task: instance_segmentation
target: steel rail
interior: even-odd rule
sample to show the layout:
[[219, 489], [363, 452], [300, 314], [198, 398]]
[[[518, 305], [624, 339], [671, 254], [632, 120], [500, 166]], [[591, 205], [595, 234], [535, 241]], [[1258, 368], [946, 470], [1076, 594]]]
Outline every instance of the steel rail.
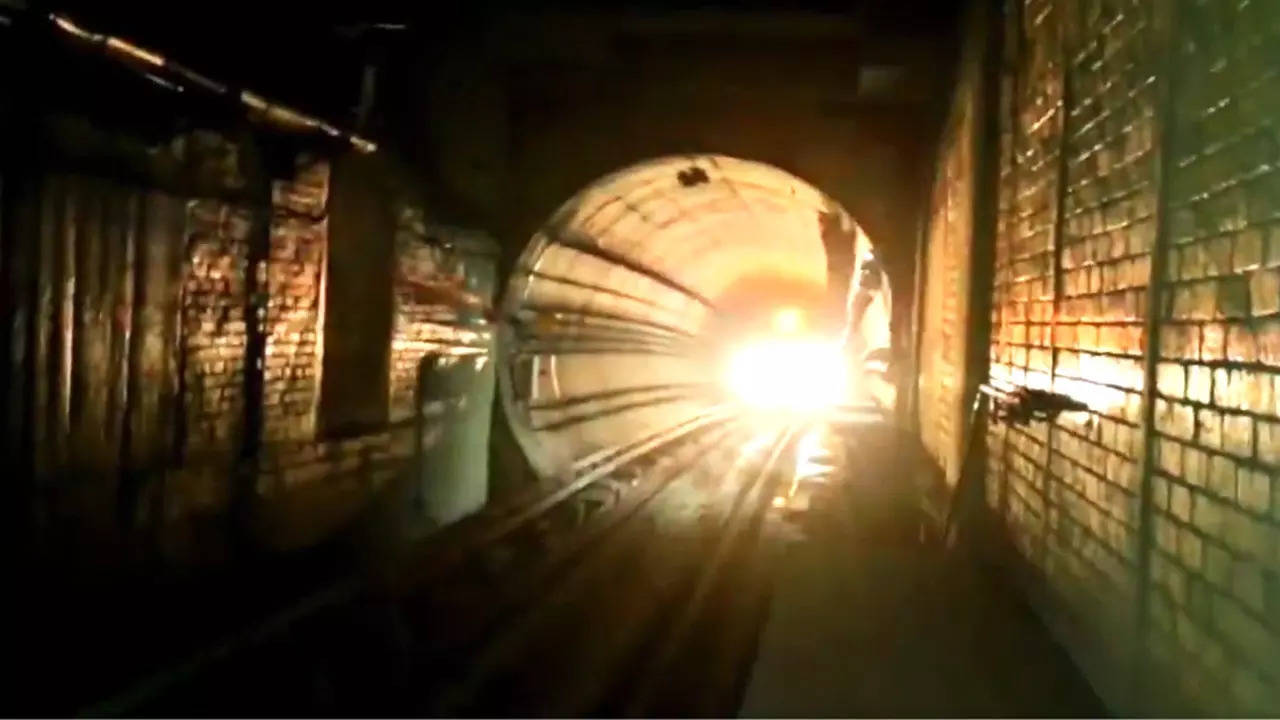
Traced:
[[583, 472], [575, 478], [533, 502], [517, 508], [505, 516], [495, 519], [470, 540], [455, 544], [434, 563], [437, 570], [453, 566], [465, 558], [478, 547], [491, 544], [510, 534], [570, 496], [597, 482], [623, 465], [651, 451], [679, 440], [690, 433], [709, 424], [731, 419], [727, 411], [717, 407], [700, 412], [687, 419], [620, 447], [608, 448], [574, 464], [574, 469]]
[[695, 400], [697, 396], [687, 393], [662, 395], [658, 397], [614, 405], [595, 411], [578, 414], [567, 417], [545, 422], [539, 425], [530, 425], [530, 429], [534, 431], [554, 431], [576, 426], [580, 424], [637, 410], [687, 401]]
[[662, 637], [659, 648], [650, 658], [640, 676], [639, 685], [627, 704], [627, 716], [643, 717], [662, 678], [686, 640], [690, 631], [702, 610], [728, 556], [751, 513], [747, 512], [748, 500], [754, 496], [757, 501], [755, 510], [762, 510], [767, 504], [761, 505], [759, 497], [767, 487], [779, 459], [796, 435], [796, 427], [793, 423], [779, 433], [767, 459], [752, 482], [743, 484], [733, 501], [723, 529], [712, 552], [710, 559], [702, 568], [694, 584], [689, 600], [682, 606]]
[[[642, 510], [675, 485], [688, 469], [700, 463], [706, 456], [707, 448], [723, 447], [727, 438], [742, 430], [742, 418], [733, 418], [729, 424], [718, 427], [710, 442], [700, 442], [695, 436], [687, 445], [691, 450], [657, 481], [648, 483], [644, 492], [632, 495], [626, 507], [612, 513], [599, 524], [578, 536], [577, 542], [559, 561], [560, 568], [570, 570], [572, 574], [537, 594], [538, 602], [530, 604], [527, 599], [535, 594], [526, 592], [508, 607], [517, 617], [505, 616], [505, 627], [494, 628], [476, 652], [468, 654], [469, 661], [462, 677], [431, 703], [431, 714], [442, 716], [467, 714], [467, 705], [479, 697], [483, 684], [493, 676], [496, 669], [511, 660], [519, 647], [539, 627], [544, 614], [566, 601], [593, 579], [600, 566], [608, 564], [621, 542], [618, 534]], [[664, 448], [669, 457], [681, 455], [681, 448]], [[604, 547], [612, 539], [614, 547]], [[580, 561], [568, 567], [572, 560]]]
[[[279, 636], [306, 618], [313, 617], [322, 611], [348, 603], [370, 588], [371, 578], [355, 575], [343, 577], [282, 610], [227, 636], [133, 683], [120, 692], [82, 709], [82, 714], [90, 716], [113, 716], [137, 714], [140, 708], [208, 668]], [[420, 585], [423, 580], [436, 579], [453, 569], [480, 547], [500, 541], [573, 495], [598, 481], [626, 463], [726, 417], [722, 414], [707, 411], [646, 436], [641, 442], [618, 448], [607, 449], [612, 455], [597, 453], [592, 467], [580, 477], [508, 515], [488, 520], [489, 525], [468, 539], [463, 528], [463, 542], [433, 559], [426, 573], [412, 573], [412, 580]], [[452, 538], [449, 532], [440, 532], [427, 542], [446, 543]]]
[[532, 412], [559, 410], [600, 401], [608, 400], [635, 394], [709, 387], [712, 383], [698, 382], [668, 383], [639, 386], [631, 386], [572, 396], [554, 401], [550, 401], [527, 405], [526, 409]]
[[725, 419], [732, 413], [733, 409], [729, 404], [722, 404], [699, 412], [677, 423], [642, 436], [626, 443], [601, 449], [573, 462], [571, 466], [572, 470], [576, 472], [610, 460], [625, 453], [630, 449], [648, 442], [653, 439], [684, 425], [708, 419], [719, 420]]

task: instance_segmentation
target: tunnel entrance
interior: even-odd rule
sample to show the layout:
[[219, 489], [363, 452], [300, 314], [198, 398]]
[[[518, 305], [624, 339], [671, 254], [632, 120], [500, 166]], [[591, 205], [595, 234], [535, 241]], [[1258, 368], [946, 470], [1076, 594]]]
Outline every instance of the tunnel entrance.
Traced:
[[543, 478], [565, 478], [589, 456], [717, 412], [737, 412], [750, 405], [894, 402], [868, 394], [864, 370], [887, 360], [891, 293], [868, 236], [838, 203], [802, 179], [768, 164], [718, 155], [683, 155], [648, 160], [598, 179], [561, 206], [534, 236], [516, 264], [505, 295], [499, 346], [500, 390], [510, 424], [533, 469]]

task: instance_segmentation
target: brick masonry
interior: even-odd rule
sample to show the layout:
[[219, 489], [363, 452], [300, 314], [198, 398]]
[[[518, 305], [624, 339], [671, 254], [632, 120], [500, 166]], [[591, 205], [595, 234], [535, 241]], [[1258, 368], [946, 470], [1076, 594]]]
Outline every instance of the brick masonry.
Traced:
[[186, 231], [187, 256], [182, 283], [182, 400], [185, 422], [185, 455], [196, 458], [235, 455], [241, 441], [246, 330], [246, 271], [248, 260], [248, 245], [254, 219], [251, 211], [222, 201], [200, 199], [189, 202]]
[[269, 221], [251, 207], [219, 200], [197, 199], [189, 201], [185, 233], [186, 257], [182, 272], [182, 380], [180, 401], [185, 424], [180, 434], [185, 466], [172, 472], [177, 479], [177, 495], [165, 503], [170, 520], [190, 512], [210, 512], [226, 506], [231, 497], [231, 476], [235, 472], [243, 442], [244, 396], [246, 364], [249, 243], [256, 223], [270, 222], [269, 254], [258, 279], [265, 284], [263, 395], [263, 441], [312, 439], [314, 435], [322, 322], [322, 281], [327, 240], [325, 218], [328, 184], [328, 165], [300, 158], [296, 177], [272, 184], [272, 213]]
[[410, 457], [414, 449], [412, 433], [388, 431], [348, 438], [315, 441], [281, 442], [266, 448], [260, 461], [257, 487], [259, 495], [268, 496], [323, 479], [327, 481], [343, 478], [366, 482], [374, 489], [391, 479], [398, 470], [398, 464]]
[[1277, 224], [1280, 150], [1273, 129], [1280, 96], [1273, 46], [1280, 37], [1280, 8], [1270, 3], [1198, 3], [1181, 0], [1176, 9], [1179, 37], [1175, 47], [1172, 110], [1168, 122], [1166, 265], [1156, 383], [1154, 525], [1150, 610], [1161, 666], [1199, 696], [1224, 700], [1215, 711], [1276, 714], [1280, 707], [1280, 517], [1272, 498], [1280, 459], [1277, 394], [1280, 366], [1280, 284], [1280, 228]]
[[[299, 156], [292, 177], [273, 181], [270, 213], [219, 200], [189, 200], [185, 228], [186, 255], [182, 270], [181, 388], [183, 463], [167, 472], [173, 482], [164, 502], [166, 523], [181, 528], [180, 519], [194, 515], [216, 517], [232, 503], [237, 478], [249, 477], [258, 504], [271, 516], [270, 507], [298, 494], [329, 498], [324, 507], [302, 506], [322, 524], [351, 516], [358, 508], [345, 505], [367, 498], [404, 467], [416, 448], [409, 427], [338, 439], [317, 438], [317, 416], [324, 345], [324, 280], [327, 275], [329, 163]], [[430, 225], [421, 207], [400, 206], [396, 251], [390, 368], [389, 418], [392, 429], [414, 418], [419, 366], [427, 354], [441, 355], [436, 365], [487, 352], [488, 333], [458, 326], [465, 314], [458, 309], [470, 296], [469, 263], [454, 245], [465, 244], [467, 231]], [[269, 223], [268, 253], [256, 279], [265, 292], [258, 304], [264, 337], [263, 366], [262, 451], [256, 459], [240, 458], [243, 442], [248, 257], [255, 223]], [[307, 517], [277, 518], [276, 524], [289, 528], [284, 544], [318, 540], [325, 528], [307, 528]], [[428, 427], [427, 437], [440, 435]]]
[[918, 383], [921, 435], [927, 449], [942, 469], [949, 484], [954, 484], [960, 473], [964, 422], [963, 396], [965, 380], [965, 329], [969, 315], [970, 255], [968, 244], [972, 229], [971, 184], [967, 181], [972, 172], [973, 93], [966, 89], [958, 97], [947, 129], [932, 193], [928, 240], [925, 259], [926, 293], [923, 299], [920, 365]]
[[323, 280], [326, 268], [327, 230], [326, 214], [329, 189], [329, 165], [302, 157], [294, 178], [273, 183], [273, 209], [267, 265], [267, 303], [264, 330], [265, 337], [263, 391], [264, 415], [263, 432], [265, 441], [308, 439], [315, 434], [319, 386], [320, 360], [323, 354]]
[[[1076, 619], [1065, 640], [1118, 711], [1273, 715], [1280, 711], [1280, 509], [1274, 498], [1280, 453], [1280, 234], [1277, 230], [1280, 152], [1273, 126], [1280, 98], [1273, 47], [1280, 38], [1280, 7], [1271, 3], [1132, 0], [1008, 0], [1004, 14], [1005, 60], [1001, 87], [1000, 154], [990, 373], [996, 379], [1059, 390], [1090, 403], [1091, 413], [1023, 427], [991, 427], [987, 440], [987, 494], [1019, 552], [1039, 571], [1054, 603]], [[936, 240], [943, 218], [936, 204], [931, 238]], [[940, 169], [954, 161], [944, 144]], [[938, 304], [941, 292], [929, 289], [926, 301]], [[1145, 331], [1150, 308], [1156, 332]]]
[[394, 293], [389, 414], [393, 424], [413, 416], [419, 368], [423, 358], [429, 354], [440, 355], [439, 363], [452, 363], [460, 356], [486, 352], [489, 333], [456, 326], [461, 318], [456, 301], [469, 292], [467, 268], [463, 257], [456, 252], [457, 230], [429, 225], [420, 208], [402, 206], [398, 215], [396, 262]]

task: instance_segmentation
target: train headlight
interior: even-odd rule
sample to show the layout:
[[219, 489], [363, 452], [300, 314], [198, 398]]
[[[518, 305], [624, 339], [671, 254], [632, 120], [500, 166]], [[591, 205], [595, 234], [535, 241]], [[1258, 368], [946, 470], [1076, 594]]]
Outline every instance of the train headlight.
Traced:
[[725, 385], [743, 403], [756, 409], [781, 411], [814, 412], [842, 402], [846, 394], [848, 381], [847, 364], [839, 346], [829, 341], [789, 338], [761, 340], [741, 346], [731, 355], [725, 377]]

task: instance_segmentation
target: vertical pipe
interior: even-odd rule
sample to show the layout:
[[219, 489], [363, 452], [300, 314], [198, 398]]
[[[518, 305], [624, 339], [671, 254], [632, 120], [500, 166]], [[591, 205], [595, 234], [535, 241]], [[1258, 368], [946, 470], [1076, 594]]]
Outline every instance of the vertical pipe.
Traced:
[[[1010, 214], [1017, 216], [1015, 203], [1019, 184], [1019, 170], [1018, 147], [1020, 135], [1020, 113], [1022, 85], [1020, 79], [1024, 50], [1023, 38], [1025, 31], [1023, 24], [1023, 13], [1025, 0], [1005, 0], [1008, 15], [1005, 21], [1005, 30], [1011, 34], [1005, 38], [1011, 49], [1011, 68], [1009, 116], [1010, 150]], [[1009, 437], [1012, 431], [1007, 424], [1003, 433], [1001, 445], [1001, 483], [999, 509], [1002, 523], [1007, 522], [1008, 514], [1009, 478]]]
[[[1049, 388], [1056, 391], [1058, 357], [1057, 330], [1058, 319], [1062, 311], [1063, 280], [1062, 275], [1062, 242], [1064, 222], [1064, 208], [1067, 195], [1070, 114], [1073, 103], [1070, 69], [1074, 60], [1073, 49], [1070, 42], [1075, 24], [1070, 10], [1078, 7], [1076, 0], [1068, 0], [1057, 5], [1060, 11], [1057, 26], [1057, 49], [1061, 86], [1057, 105], [1058, 125], [1057, 160], [1055, 166], [1055, 190], [1050, 233], [1051, 253], [1050, 267], [1052, 300], [1048, 339], [1049, 359]], [[1050, 529], [1050, 512], [1052, 488], [1054, 479], [1053, 457], [1057, 426], [1057, 419], [1046, 420], [1045, 465], [1041, 473], [1041, 488], [1043, 511], [1040, 544], [1041, 557], [1047, 560]]]
[[265, 151], [251, 133], [245, 130], [238, 139], [238, 143], [247, 160], [253, 219], [247, 242], [244, 307], [245, 345], [242, 375], [242, 416], [239, 461], [233, 471], [230, 492], [230, 537], [233, 550], [244, 552], [249, 548], [249, 516], [251, 501], [255, 488], [263, 435], [266, 332], [265, 326], [269, 302], [268, 263], [273, 215], [272, 180], [269, 171], [270, 165], [261, 154]]
[[94, 494], [105, 522], [103, 530], [114, 537], [123, 527], [119, 504], [123, 460], [125, 455], [124, 418], [128, 387], [126, 351], [131, 327], [132, 272], [130, 239], [132, 216], [130, 211], [132, 191], [112, 183], [106, 183], [102, 189], [102, 216], [99, 297], [95, 320], [99, 324], [101, 334], [98, 354], [102, 368], [99, 410], [101, 414], [99, 431], [101, 459], [98, 484]]
[[[156, 459], [166, 467], [157, 476], [158, 484], [148, 503], [151, 521], [148, 525], [148, 551], [158, 550], [161, 545], [161, 534], [165, 520], [168, 485], [167, 467], [181, 467], [185, 458], [188, 429], [188, 413], [185, 405], [187, 386], [186, 324], [183, 317], [185, 298], [185, 273], [189, 252], [187, 232], [191, 201], [176, 201], [169, 215], [167, 203], [159, 225], [163, 228], [172, 227], [173, 242], [165, 242], [166, 233], [162, 231], [159, 237], [149, 233], [148, 250], [157, 254], [154, 266], [161, 281], [147, 283], [146, 288], [153, 296], [158, 319], [156, 332], [162, 340], [164, 356], [160, 364], [164, 371], [164, 388], [159, 394], [157, 419], [160, 424], [156, 429]], [[160, 428], [172, 428], [171, 433], [164, 433]]]
[[134, 191], [125, 191], [121, 196], [123, 216], [122, 220], [120, 297], [117, 302], [117, 320], [121, 330], [116, 351], [118, 419], [117, 432], [122, 448], [127, 448], [126, 432], [128, 411], [133, 402], [129, 380], [129, 349], [133, 344], [135, 308], [137, 302], [136, 279], [138, 271], [137, 248], [141, 195]]
[[184, 205], [179, 250], [173, 254], [170, 267], [174, 284], [173, 295], [174, 304], [171, 315], [174, 351], [172, 355], [174, 388], [171, 406], [173, 417], [173, 432], [168, 442], [172, 452], [171, 464], [176, 468], [184, 464], [189, 449], [190, 413], [188, 391], [188, 370], [187, 325], [185, 315], [187, 296], [187, 279], [190, 267], [192, 213], [196, 201], [188, 200]]
[[1161, 323], [1164, 301], [1168, 239], [1167, 211], [1169, 190], [1168, 175], [1171, 158], [1171, 116], [1176, 88], [1173, 69], [1177, 24], [1176, 2], [1154, 3], [1151, 19], [1156, 40], [1152, 71], [1155, 81], [1152, 139], [1156, 146], [1152, 148], [1153, 179], [1156, 201], [1153, 216], [1154, 228], [1144, 325], [1144, 380], [1142, 396], [1142, 453], [1139, 464], [1140, 502], [1134, 623], [1135, 633], [1132, 655], [1130, 709], [1135, 712], [1148, 710], [1152, 705], [1147, 668], [1150, 663], [1150, 558], [1154, 542], [1152, 493], [1155, 446], [1154, 412]]
[[137, 366], [141, 346], [138, 340], [140, 315], [140, 289], [145, 273], [145, 265], [140, 264], [139, 241], [142, 212], [142, 195], [135, 191], [122, 192], [125, 216], [123, 220], [123, 270], [120, 287], [121, 296], [117, 310], [117, 317], [123, 328], [118, 347], [118, 400], [119, 476], [116, 498], [118, 526], [126, 533], [133, 527], [135, 518], [138, 473], [133, 420], [138, 401]]
[[324, 358], [326, 347], [326, 329], [328, 309], [328, 288], [329, 278], [331, 233], [328, 215], [331, 204], [333, 168], [330, 163], [327, 168], [326, 193], [322, 206], [324, 214], [323, 219], [317, 221], [323, 228], [323, 239], [320, 245], [316, 266], [316, 309], [313, 328], [315, 336], [312, 365], [311, 396], [308, 413], [308, 437], [313, 439], [319, 437], [322, 427], [321, 416]]
[[103, 370], [95, 356], [101, 333], [94, 316], [98, 308], [103, 213], [102, 182], [75, 175], [68, 177], [68, 192], [77, 198], [77, 212], [65, 219], [74, 237], [74, 260], [68, 267], [73, 276], [73, 288], [68, 294], [71, 299], [69, 324], [70, 348], [67, 369], [67, 412], [65, 469], [77, 471], [88, 470], [97, 464], [97, 449], [86, 431], [86, 426], [96, 424], [95, 394], [103, 379], [100, 374]]
[[[1002, 16], [998, 11], [997, 0], [986, 0], [978, 4], [976, 23], [980, 30], [982, 40], [978, 68], [975, 116], [970, 138], [972, 163], [970, 183], [973, 189], [970, 199], [971, 235], [968, 316], [969, 333], [965, 363], [965, 399], [972, 397], [977, 404], [979, 387], [989, 377], [995, 261], [995, 238], [998, 227], [999, 198], [1000, 84], [1002, 51], [1004, 38]], [[960, 474], [971, 473], [976, 487], [971, 491], [985, 502], [987, 442], [975, 434], [986, 431], [987, 422], [978, 422], [976, 414], [971, 414], [967, 425], [961, 432], [972, 435], [972, 450], [966, 450]]]
[[[925, 192], [926, 198], [918, 203], [920, 210], [917, 214], [917, 220], [912, 313], [911, 318], [912, 363], [908, 377], [912, 379], [908, 391], [906, 403], [907, 420], [904, 426], [918, 436], [922, 430], [919, 415], [919, 376], [921, 364], [921, 355], [927, 268], [926, 255], [928, 249], [929, 217], [931, 209], [932, 192]], [[922, 173], [922, 184], [927, 188], [933, 188], [933, 176], [928, 173]], [[936, 173], [936, 157], [934, 165]]]
[[269, 206], [267, 210], [258, 209], [254, 214], [253, 226], [248, 239], [248, 246], [245, 301], [246, 335], [245, 363], [243, 377], [243, 409], [241, 459], [248, 459], [256, 456], [261, 446], [263, 423], [263, 379], [266, 338], [265, 327], [269, 287], [267, 279], [271, 221]]
[[72, 185], [65, 177], [58, 184], [58, 207], [52, 219], [57, 237], [55, 241], [57, 249], [54, 274], [55, 291], [54, 302], [55, 331], [50, 355], [53, 367], [51, 392], [52, 422], [48, 437], [50, 451], [48, 473], [59, 474], [66, 468], [71, 421], [71, 393], [75, 329], [77, 282], [76, 270], [77, 250], [77, 223], [79, 198]]
[[61, 205], [60, 184], [57, 179], [45, 174], [33, 188], [31, 199], [39, 204], [39, 211], [29, 231], [32, 235], [34, 274], [31, 291], [33, 307], [30, 322], [30, 350], [32, 358], [28, 376], [31, 387], [30, 412], [32, 471], [33, 478], [43, 478], [49, 471], [52, 446], [50, 438], [55, 426], [54, 397], [51, 386], [56, 366], [55, 337], [54, 329], [57, 318], [55, 300], [58, 257], [61, 247], [56, 219]]

